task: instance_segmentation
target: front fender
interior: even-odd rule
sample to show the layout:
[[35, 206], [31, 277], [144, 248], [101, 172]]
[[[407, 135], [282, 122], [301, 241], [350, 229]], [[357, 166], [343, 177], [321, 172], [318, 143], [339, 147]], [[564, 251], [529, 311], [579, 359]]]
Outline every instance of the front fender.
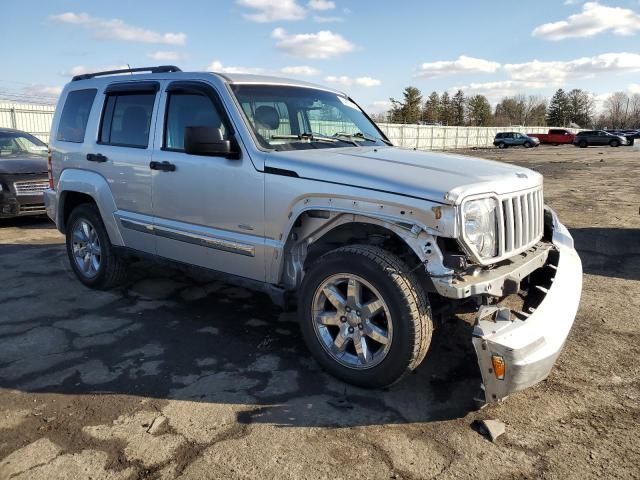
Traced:
[[110, 188], [105, 178], [98, 173], [79, 169], [65, 169], [61, 174], [58, 181], [56, 190], [58, 209], [57, 207], [56, 223], [62, 232], [67, 227], [64, 223], [65, 200], [71, 192], [81, 193], [90, 196], [96, 204], [112, 244], [118, 246], [123, 246], [124, 242], [117, 223], [114, 213], [117, 209], [115, 201]]

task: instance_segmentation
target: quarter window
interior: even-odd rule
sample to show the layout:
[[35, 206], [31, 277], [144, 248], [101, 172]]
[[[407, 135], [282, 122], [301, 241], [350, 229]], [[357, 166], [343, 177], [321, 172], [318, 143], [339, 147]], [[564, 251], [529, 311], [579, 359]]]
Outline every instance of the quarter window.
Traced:
[[148, 147], [151, 120], [156, 93], [129, 93], [123, 92], [115, 94], [108, 94], [106, 99], [102, 122], [99, 142], [103, 144], [141, 148]]
[[229, 131], [223, 121], [223, 117], [211, 98], [205, 95], [194, 93], [173, 93], [168, 96], [164, 145], [165, 149], [183, 151], [184, 149], [184, 133], [186, 127], [209, 127], [218, 129], [222, 140], [229, 139]]
[[83, 143], [86, 129], [91, 109], [97, 90], [95, 89], [85, 89], [72, 91], [68, 93], [61, 117], [56, 138], [57, 140], [66, 142]]

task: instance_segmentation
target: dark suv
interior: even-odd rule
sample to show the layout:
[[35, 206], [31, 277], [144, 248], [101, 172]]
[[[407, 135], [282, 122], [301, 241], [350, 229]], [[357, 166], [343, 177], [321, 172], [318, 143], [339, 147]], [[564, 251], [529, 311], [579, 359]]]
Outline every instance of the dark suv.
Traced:
[[531, 137], [525, 134], [516, 132], [502, 132], [496, 134], [493, 144], [499, 148], [507, 148], [513, 146], [522, 146], [526, 148], [536, 147], [540, 145], [540, 140], [537, 138]]
[[590, 146], [607, 146], [616, 147], [627, 144], [627, 140], [624, 136], [611, 134], [603, 130], [599, 130], [595, 131], [582, 131], [577, 134], [573, 142], [574, 145], [583, 148]]
[[15, 216], [46, 214], [43, 198], [43, 191], [48, 187], [47, 158], [47, 146], [41, 141], [28, 133], [12, 129], [0, 128], [0, 218], [17, 217]]

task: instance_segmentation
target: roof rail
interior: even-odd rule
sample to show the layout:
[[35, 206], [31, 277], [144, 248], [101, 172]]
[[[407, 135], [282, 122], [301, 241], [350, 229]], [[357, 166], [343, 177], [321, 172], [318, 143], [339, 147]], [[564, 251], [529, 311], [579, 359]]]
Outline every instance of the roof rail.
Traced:
[[181, 72], [182, 70], [176, 66], [168, 65], [162, 66], [146, 67], [123, 69], [90, 73], [79, 75], [74, 76], [71, 81], [75, 81], [89, 79], [100, 76], [112, 75], [116, 74], [141, 72], [160, 73], [177, 72]]

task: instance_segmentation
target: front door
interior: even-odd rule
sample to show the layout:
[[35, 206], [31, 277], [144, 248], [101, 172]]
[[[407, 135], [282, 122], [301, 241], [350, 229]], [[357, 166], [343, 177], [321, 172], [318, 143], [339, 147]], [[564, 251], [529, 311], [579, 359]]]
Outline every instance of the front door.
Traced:
[[202, 126], [218, 128], [223, 139], [230, 139], [234, 134], [234, 128], [214, 88], [203, 82], [172, 82], [163, 94], [160, 108], [163, 113], [159, 118], [152, 166], [152, 197], [157, 255], [182, 262], [261, 281], [265, 280], [264, 239], [264, 174], [255, 169], [246, 151], [239, 141], [242, 152], [238, 160], [219, 156], [204, 156], [187, 154], [184, 150], [184, 127]]

